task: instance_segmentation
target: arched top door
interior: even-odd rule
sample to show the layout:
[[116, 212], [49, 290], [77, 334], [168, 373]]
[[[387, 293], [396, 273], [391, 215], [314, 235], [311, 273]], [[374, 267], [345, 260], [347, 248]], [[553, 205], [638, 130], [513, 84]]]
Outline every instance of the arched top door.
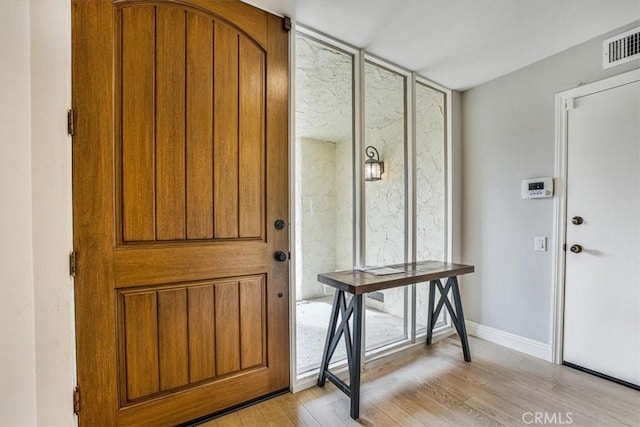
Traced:
[[288, 314], [288, 261], [276, 261], [273, 253], [288, 252], [288, 231], [274, 228], [277, 219], [288, 223], [288, 34], [281, 19], [236, 0], [152, 1], [72, 0], [72, 100], [75, 119], [73, 162], [74, 250], [77, 254], [75, 293], [78, 386], [81, 394], [80, 425], [178, 425], [289, 387]]

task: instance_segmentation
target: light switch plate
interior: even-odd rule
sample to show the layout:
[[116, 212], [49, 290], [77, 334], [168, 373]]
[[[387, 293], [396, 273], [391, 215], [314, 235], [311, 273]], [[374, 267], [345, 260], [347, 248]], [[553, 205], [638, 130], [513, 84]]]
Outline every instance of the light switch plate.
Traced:
[[541, 237], [537, 236], [535, 237], [534, 238], [534, 250], [536, 251], [540, 251], [545, 252], [546, 250], [546, 237]]

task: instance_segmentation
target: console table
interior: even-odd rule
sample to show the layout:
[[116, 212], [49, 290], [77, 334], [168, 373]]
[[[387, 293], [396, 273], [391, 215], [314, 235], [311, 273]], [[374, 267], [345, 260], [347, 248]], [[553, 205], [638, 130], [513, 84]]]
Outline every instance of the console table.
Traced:
[[[427, 319], [427, 345], [431, 345], [433, 329], [443, 306], [447, 308], [461, 341], [464, 359], [468, 363], [471, 359], [458, 284], [457, 276], [474, 272], [474, 266], [433, 261], [423, 261], [412, 263], [392, 265], [386, 267], [397, 271], [391, 274], [377, 275], [365, 270], [352, 270], [318, 274], [318, 282], [337, 288], [334, 296], [328, 331], [325, 342], [317, 386], [323, 387], [327, 378], [349, 397], [351, 402], [350, 414], [353, 419], [359, 418], [360, 379], [362, 348], [362, 325], [364, 316], [363, 295], [371, 292], [429, 281], [429, 295]], [[329, 370], [329, 363], [341, 338], [345, 340], [349, 373], [349, 386]], [[436, 287], [440, 293], [440, 299], [435, 304], [435, 293]], [[450, 290], [453, 297], [454, 308], [448, 298]], [[353, 318], [353, 331], [350, 331], [349, 319]], [[344, 292], [352, 294], [349, 304]], [[441, 279], [448, 278], [443, 287]]]

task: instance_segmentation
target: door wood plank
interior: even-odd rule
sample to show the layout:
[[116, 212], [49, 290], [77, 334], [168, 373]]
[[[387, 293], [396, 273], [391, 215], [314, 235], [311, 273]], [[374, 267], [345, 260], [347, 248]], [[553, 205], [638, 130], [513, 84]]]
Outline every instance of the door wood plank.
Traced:
[[264, 278], [252, 278], [254, 279], [240, 281], [240, 309], [241, 353], [241, 368], [244, 369], [255, 366], [264, 364], [265, 360], [265, 303], [264, 282]]
[[158, 325], [159, 347], [159, 367], [160, 381], [159, 385], [160, 391], [169, 390], [189, 383], [188, 358], [187, 294], [186, 288], [158, 291]]
[[154, 103], [155, 45], [155, 15], [153, 7], [126, 8], [122, 10], [122, 167], [123, 241], [155, 241], [155, 206]]
[[239, 295], [239, 283], [235, 282], [224, 282], [215, 284], [215, 328], [216, 342], [215, 346], [216, 362], [216, 371], [218, 376], [237, 371], [240, 369], [240, 318]]
[[116, 282], [119, 287], [172, 283], [199, 280], [215, 279], [264, 273], [267, 269], [269, 260], [267, 256], [267, 245], [260, 241], [244, 241], [228, 245], [220, 244], [187, 245], [180, 247], [144, 248], [128, 248], [115, 252]]
[[264, 210], [263, 206], [264, 194], [264, 134], [265, 130], [264, 121], [265, 68], [263, 51], [246, 38], [241, 38], [239, 46], [239, 104], [240, 115], [239, 138], [240, 149], [239, 168], [239, 237], [258, 237], [262, 236]]
[[191, 383], [215, 377], [215, 337], [214, 320], [215, 316], [214, 301], [214, 290], [213, 285], [192, 287], [188, 288], [189, 354], [189, 379]]
[[185, 238], [185, 11], [174, 8], [158, 8], [156, 14], [156, 123], [156, 203], [157, 227], [156, 234], [158, 240], [181, 240]]
[[214, 26], [214, 112], [214, 207], [214, 238], [238, 238], [238, 34], [227, 26], [216, 22]]
[[159, 388], [158, 359], [157, 303], [156, 292], [151, 292], [124, 294], [124, 318], [126, 373], [126, 390], [127, 400], [131, 401], [158, 392]]
[[205, 17], [192, 13], [187, 13], [187, 79], [186, 83], [187, 89], [187, 150], [186, 154], [187, 168], [187, 239], [213, 239], [213, 114], [213, 22]]

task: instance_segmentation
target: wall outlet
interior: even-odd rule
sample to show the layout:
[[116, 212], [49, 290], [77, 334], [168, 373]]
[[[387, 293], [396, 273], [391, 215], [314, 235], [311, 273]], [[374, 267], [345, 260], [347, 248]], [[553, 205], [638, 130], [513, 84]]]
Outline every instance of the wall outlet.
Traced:
[[536, 251], [540, 251], [545, 252], [546, 250], [546, 237], [540, 237], [536, 236], [535, 238], [534, 236], [534, 250]]

